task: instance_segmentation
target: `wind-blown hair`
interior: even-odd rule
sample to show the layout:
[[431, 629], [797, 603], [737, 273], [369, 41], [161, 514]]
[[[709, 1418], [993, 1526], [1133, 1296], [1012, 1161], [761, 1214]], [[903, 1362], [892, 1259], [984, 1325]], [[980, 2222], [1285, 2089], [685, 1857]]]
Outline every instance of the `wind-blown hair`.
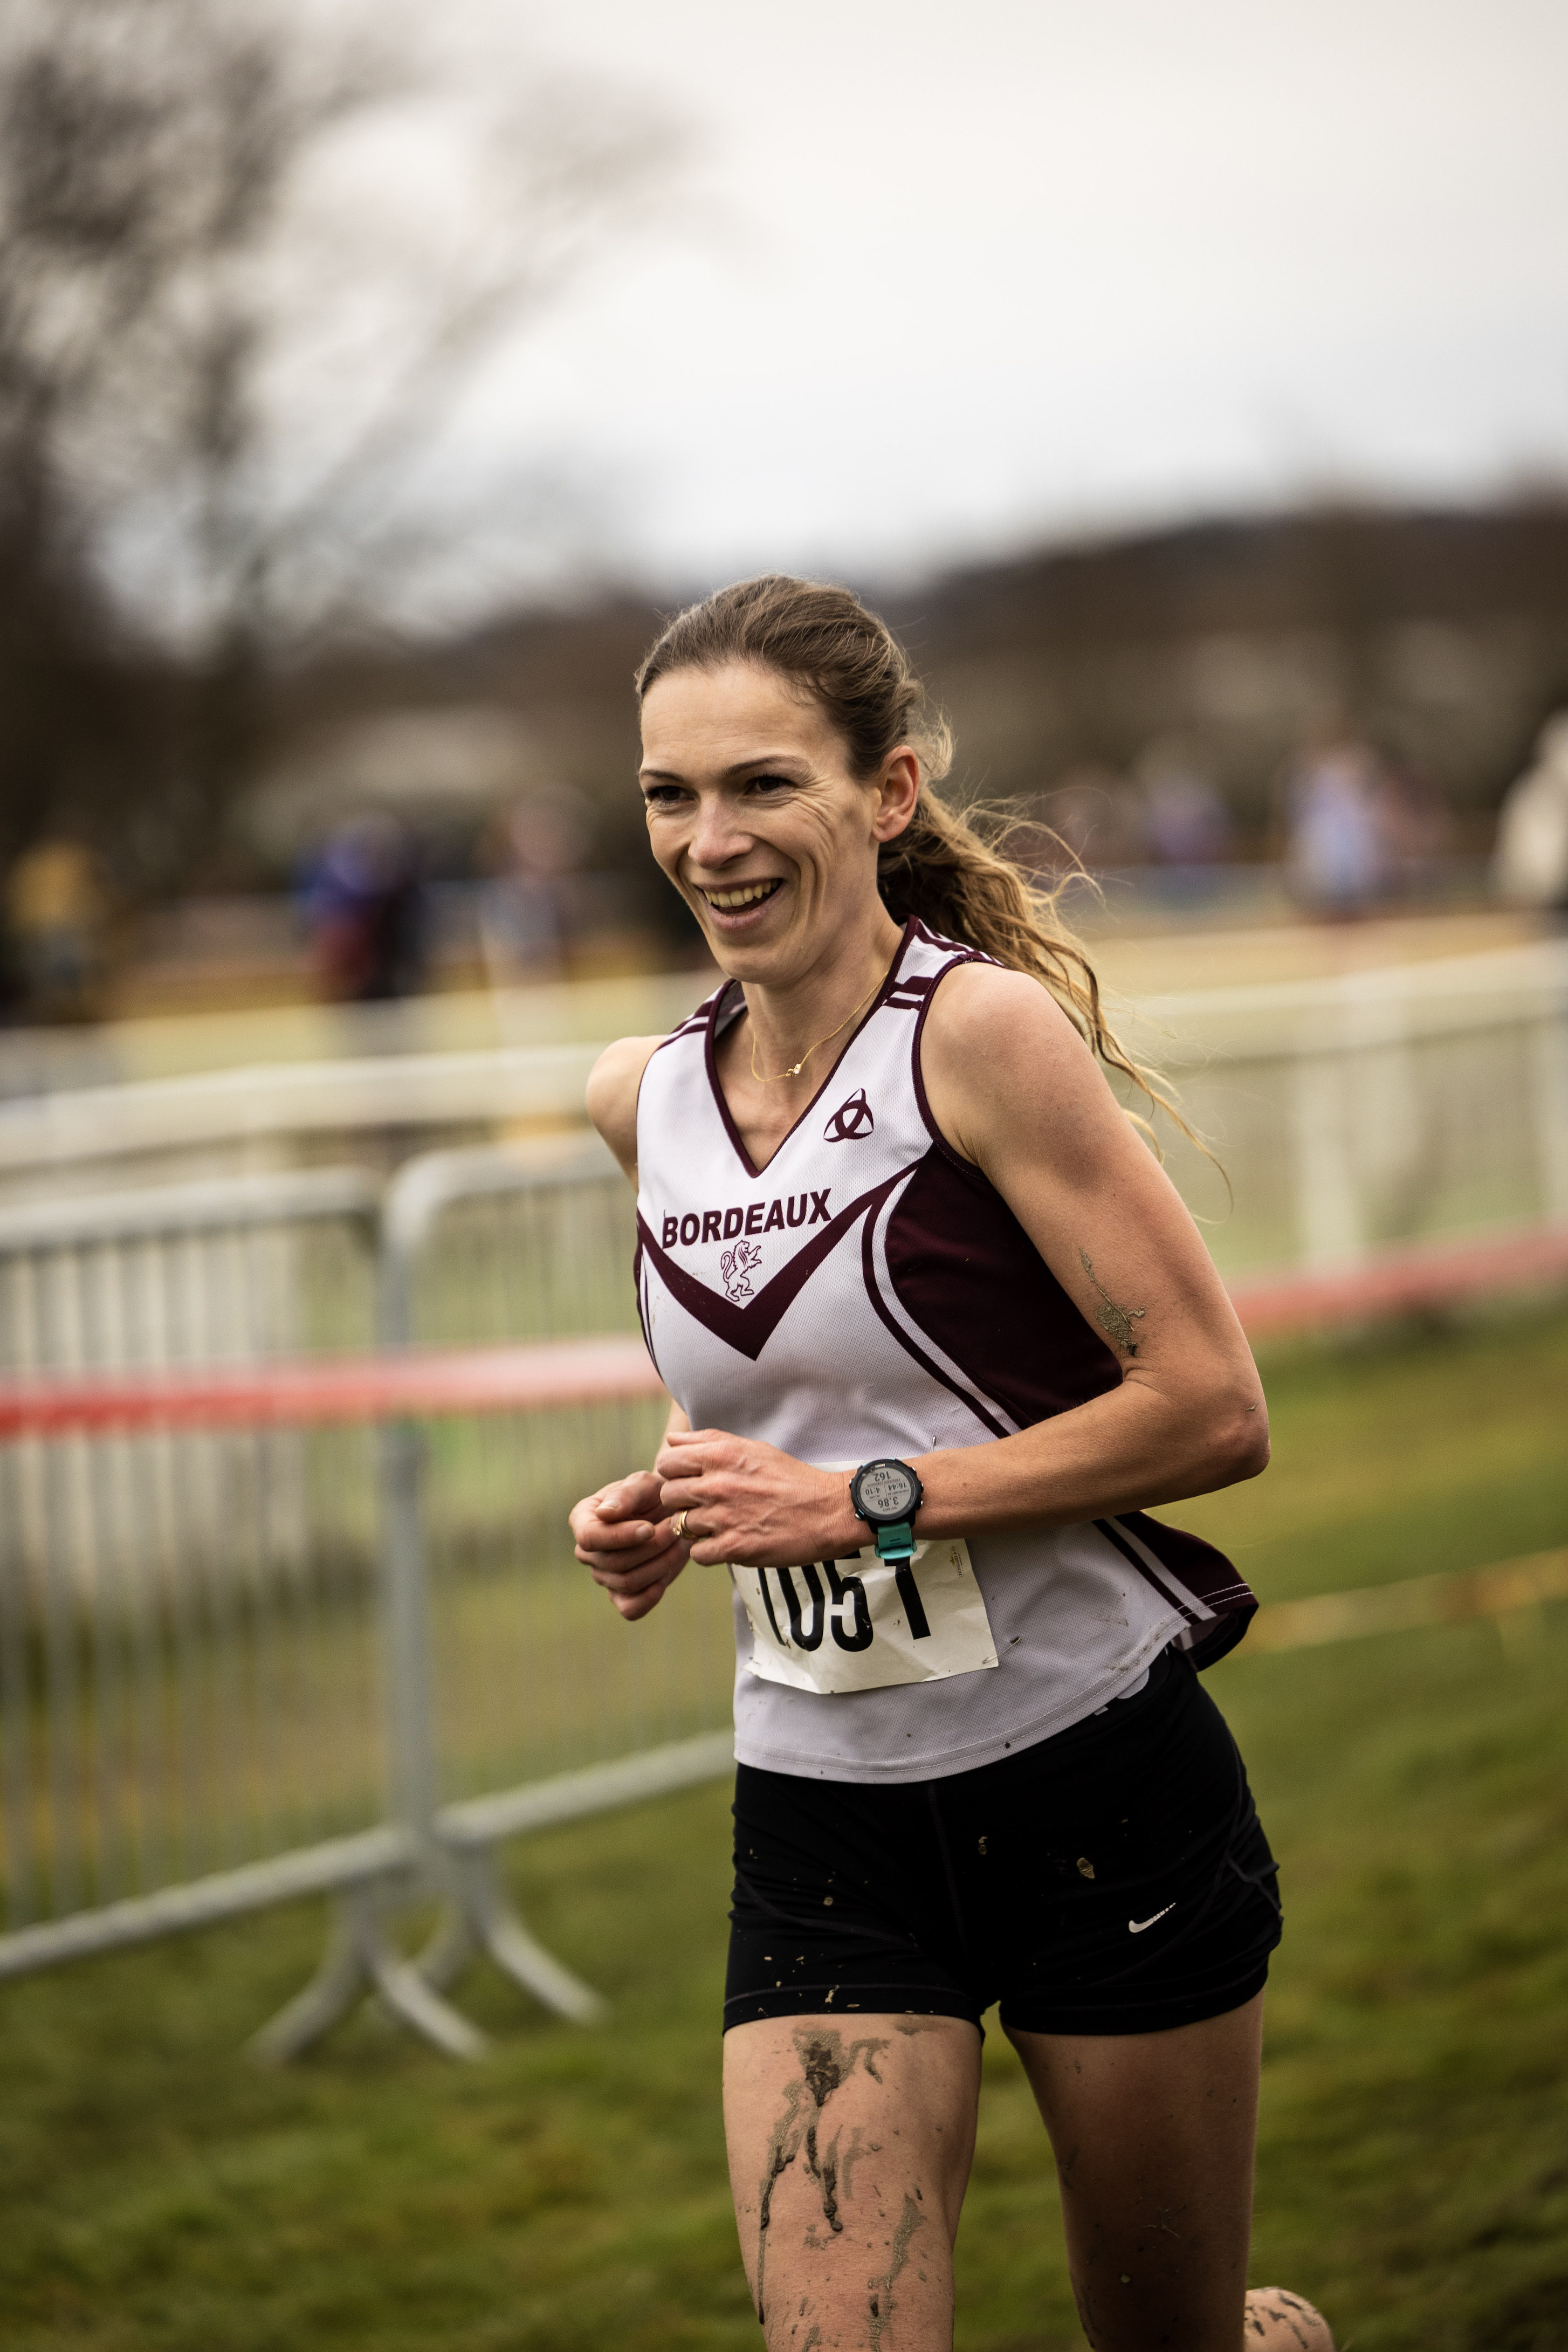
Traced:
[[921, 786], [908, 828], [879, 850], [879, 891], [895, 921], [916, 916], [929, 928], [984, 952], [1007, 969], [1028, 974], [1044, 985], [1098, 1056], [1191, 1134], [1158, 1074], [1131, 1057], [1106, 1019], [1097, 976], [1087, 952], [1060, 919], [1058, 902], [1072, 874], [1047, 887], [1003, 850], [1008, 818], [954, 810], [933, 789], [951, 770], [954, 745], [951, 729], [886, 624], [845, 587], [772, 573], [726, 587], [682, 611], [665, 628], [636, 673], [639, 703], [660, 677], [686, 668], [713, 669], [741, 660], [772, 670], [813, 696], [847, 747], [849, 770], [859, 781], [870, 782], [891, 752], [907, 745], [918, 757]]

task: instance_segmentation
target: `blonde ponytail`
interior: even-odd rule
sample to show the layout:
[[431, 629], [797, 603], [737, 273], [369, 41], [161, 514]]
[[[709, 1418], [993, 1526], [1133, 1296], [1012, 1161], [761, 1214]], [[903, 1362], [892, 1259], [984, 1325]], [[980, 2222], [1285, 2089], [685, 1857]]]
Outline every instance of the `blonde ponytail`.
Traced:
[[[1026, 973], [1044, 985], [1100, 1061], [1132, 1083], [1152, 1109], [1162, 1110], [1203, 1150], [1157, 1071], [1131, 1057], [1105, 1016], [1098, 977], [1088, 953], [1059, 917], [1058, 899], [1082, 868], [1076, 862], [1055, 886], [1045, 887], [994, 844], [1012, 830], [1014, 822], [1005, 811], [958, 813], [946, 804], [922, 778], [913, 817], [904, 833], [884, 846], [879, 857], [879, 889], [890, 915], [900, 923], [912, 914], [931, 929], [984, 952], [1007, 970]], [[1137, 1118], [1137, 1123], [1154, 1139], [1147, 1118]]]

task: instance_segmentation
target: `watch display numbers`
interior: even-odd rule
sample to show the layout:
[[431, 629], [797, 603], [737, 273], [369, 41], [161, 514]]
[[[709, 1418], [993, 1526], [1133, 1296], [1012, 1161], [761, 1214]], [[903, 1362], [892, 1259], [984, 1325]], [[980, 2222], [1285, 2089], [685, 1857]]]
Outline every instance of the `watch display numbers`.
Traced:
[[911, 1509], [917, 1492], [916, 1482], [911, 1474], [900, 1465], [890, 1463], [877, 1463], [862, 1473], [858, 1482], [860, 1500], [879, 1517], [895, 1519], [904, 1517]]

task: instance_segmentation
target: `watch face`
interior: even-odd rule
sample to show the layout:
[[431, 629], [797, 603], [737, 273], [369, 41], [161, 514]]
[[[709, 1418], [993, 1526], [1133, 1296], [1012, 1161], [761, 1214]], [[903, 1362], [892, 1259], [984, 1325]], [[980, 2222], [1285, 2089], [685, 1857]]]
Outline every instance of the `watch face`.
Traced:
[[874, 1464], [861, 1472], [858, 1484], [858, 1496], [866, 1513], [879, 1520], [898, 1521], [907, 1518], [914, 1507], [919, 1485], [912, 1472], [898, 1462], [887, 1461]]

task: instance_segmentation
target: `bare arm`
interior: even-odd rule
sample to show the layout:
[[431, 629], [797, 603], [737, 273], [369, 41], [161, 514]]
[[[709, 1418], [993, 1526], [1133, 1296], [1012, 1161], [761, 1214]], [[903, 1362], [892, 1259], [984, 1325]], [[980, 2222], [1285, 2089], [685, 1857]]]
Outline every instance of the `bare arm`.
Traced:
[[[651, 1471], [635, 1471], [582, 1499], [569, 1515], [578, 1559], [588, 1566], [625, 1619], [635, 1620], [649, 1613], [684, 1567], [690, 1549], [672, 1537], [669, 1514], [661, 1504], [661, 1480]], [[637, 1184], [637, 1104], [642, 1076], [661, 1038], [631, 1036], [605, 1048], [590, 1075], [585, 1099], [589, 1116], [635, 1188]], [[683, 1412], [673, 1406], [664, 1441], [689, 1427]]]
[[1026, 977], [970, 965], [944, 982], [929, 1020], [924, 1074], [933, 1116], [954, 1148], [991, 1179], [1067, 1293], [1117, 1356], [1122, 1381], [1103, 1395], [989, 1447], [931, 1456], [942, 1498], [931, 1532], [961, 1533], [963, 1525], [1062, 1524], [1213, 1490], [1262, 1471], [1268, 1458], [1266, 1402], [1247, 1344], [1201, 1237], [1169, 1179], [1122, 1113], [1088, 1048], [1044, 990]]
[[[1004, 1440], [914, 1457], [927, 1494], [919, 1526], [929, 1537], [1067, 1525], [1206, 1491], [1257, 1474], [1268, 1462], [1267, 1407], [1247, 1343], [1195, 1227], [1167, 1178], [1121, 1112], [1088, 1049], [1043, 989], [1026, 977], [969, 965], [944, 980], [927, 1023], [922, 1068], [933, 1117], [953, 1149], [988, 1175], [1072, 1300], [1116, 1353], [1122, 1379], [1103, 1395]], [[774, 1449], [718, 1432], [671, 1432], [658, 1462], [666, 1509], [689, 1508], [700, 1527], [694, 1559], [777, 1565], [855, 1549], [866, 1533], [848, 1507], [847, 1477], [795, 1463]]]
[[638, 1092], [649, 1059], [664, 1040], [658, 1036], [624, 1037], [605, 1048], [596, 1061], [587, 1081], [585, 1105], [590, 1119], [613, 1153], [635, 1189], [637, 1183], [637, 1118]]

